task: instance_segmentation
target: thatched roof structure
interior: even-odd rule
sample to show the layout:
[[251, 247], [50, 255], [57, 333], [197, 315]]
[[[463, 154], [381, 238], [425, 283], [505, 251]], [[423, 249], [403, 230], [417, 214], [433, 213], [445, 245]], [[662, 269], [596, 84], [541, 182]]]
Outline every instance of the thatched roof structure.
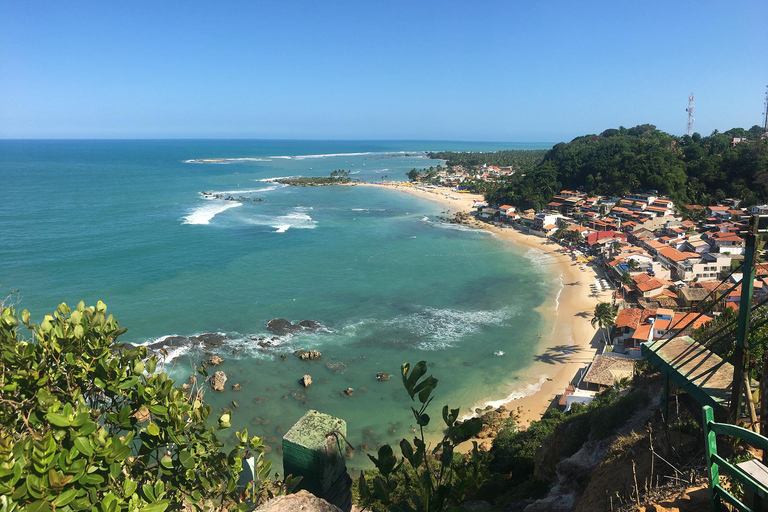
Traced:
[[633, 378], [634, 374], [634, 360], [627, 358], [609, 355], [596, 355], [582, 381], [587, 384], [594, 384], [603, 387], [612, 387], [616, 381], [618, 381], [625, 377]]

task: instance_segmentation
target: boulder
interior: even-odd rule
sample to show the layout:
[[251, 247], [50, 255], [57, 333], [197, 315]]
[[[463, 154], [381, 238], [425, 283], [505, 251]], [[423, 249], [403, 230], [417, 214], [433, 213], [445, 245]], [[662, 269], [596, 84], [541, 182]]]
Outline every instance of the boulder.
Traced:
[[317, 497], [305, 490], [292, 494], [283, 496], [279, 496], [268, 501], [257, 508], [254, 512], [294, 512], [298, 511], [311, 512], [342, 512], [339, 508], [322, 499]]
[[313, 349], [313, 350], [306, 351], [301, 349], [294, 352], [295, 356], [303, 360], [318, 360], [322, 358], [322, 354], [318, 351]]
[[232, 386], [232, 390], [235, 391], [239, 391], [242, 389], [242, 385], [239, 383], [234, 383]]
[[232, 401], [231, 404], [232, 407], [235, 408], [239, 408], [239, 403], [236, 401]]
[[298, 325], [305, 329], [311, 331], [315, 331], [324, 327], [322, 324], [316, 321], [312, 320], [302, 320]]
[[299, 325], [294, 325], [289, 321], [283, 318], [277, 318], [269, 321], [266, 326], [267, 330], [279, 336], [283, 336], [285, 335], [295, 333], [303, 328]]
[[207, 364], [211, 366], [216, 366], [221, 364], [224, 363], [224, 359], [219, 356], [215, 354], [214, 354], [207, 360]]
[[387, 373], [383, 372], [380, 372], [376, 374], [376, 379], [380, 381], [386, 381], [390, 379], [391, 375]]
[[210, 385], [213, 391], [222, 392], [224, 391], [227, 378], [225, 373], [222, 371], [216, 371], [210, 381]]
[[202, 344], [207, 348], [211, 348], [216, 347], [220, 345], [226, 340], [226, 336], [220, 333], [205, 333], [200, 335], [189, 338], [192, 342], [198, 342]]
[[300, 385], [304, 387], [309, 387], [312, 383], [312, 379], [310, 375], [304, 375], [299, 381]]
[[353, 396], [354, 392], [353, 388], [349, 387], [351, 388], [346, 388], [345, 390], [341, 391], [341, 395], [349, 397]]

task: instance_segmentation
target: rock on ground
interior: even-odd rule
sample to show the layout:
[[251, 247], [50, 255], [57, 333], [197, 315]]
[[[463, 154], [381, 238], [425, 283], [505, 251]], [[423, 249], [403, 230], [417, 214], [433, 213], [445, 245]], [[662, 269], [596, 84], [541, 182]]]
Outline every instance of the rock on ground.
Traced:
[[295, 512], [299, 511], [306, 512], [343, 512], [339, 508], [322, 499], [315, 496], [305, 490], [302, 490], [296, 493], [284, 496], [280, 496], [272, 499], [258, 507], [254, 512]]

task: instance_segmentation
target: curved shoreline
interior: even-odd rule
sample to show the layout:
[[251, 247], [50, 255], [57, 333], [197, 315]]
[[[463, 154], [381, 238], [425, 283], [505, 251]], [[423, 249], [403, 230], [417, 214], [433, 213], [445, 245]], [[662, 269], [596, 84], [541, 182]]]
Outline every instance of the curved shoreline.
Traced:
[[[469, 226], [490, 231], [500, 238], [521, 248], [538, 250], [556, 261], [552, 266], [553, 275], [559, 273], [563, 285], [552, 303], [542, 304], [537, 310], [554, 325], [552, 333], [542, 336], [537, 352], [539, 360], [533, 362], [526, 372], [531, 375], [540, 375], [538, 382], [527, 382], [503, 396], [493, 395], [487, 396], [482, 405], [473, 405], [472, 409], [492, 404], [494, 408], [503, 405], [515, 413], [519, 428], [526, 428], [531, 422], [540, 418], [577, 375], [578, 371], [590, 363], [598, 348], [598, 332], [589, 324], [596, 302], [610, 300], [610, 292], [603, 292], [596, 296], [590, 292], [590, 284], [595, 280], [595, 271], [588, 267], [584, 271], [565, 254], [557, 251], [560, 245], [543, 238], [523, 233], [514, 228], [502, 228], [474, 220]], [[441, 189], [427, 190], [396, 182], [383, 184], [359, 183], [355, 185], [388, 189], [440, 203], [455, 213], [472, 211], [472, 199], [483, 199], [480, 194], [454, 193], [444, 196]]]

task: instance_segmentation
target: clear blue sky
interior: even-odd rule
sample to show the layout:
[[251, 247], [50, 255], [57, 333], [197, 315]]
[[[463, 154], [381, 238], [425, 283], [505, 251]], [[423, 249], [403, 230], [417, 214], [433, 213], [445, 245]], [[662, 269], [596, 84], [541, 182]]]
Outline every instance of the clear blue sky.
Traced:
[[326, 139], [432, 139], [558, 142], [613, 127], [650, 123], [673, 134], [684, 134], [688, 94], [695, 92], [695, 130], [701, 133], [760, 124], [768, 72], [768, 1], [466, 1], [323, 1], [52, 1], [0, 0], [0, 138], [303, 138]]

